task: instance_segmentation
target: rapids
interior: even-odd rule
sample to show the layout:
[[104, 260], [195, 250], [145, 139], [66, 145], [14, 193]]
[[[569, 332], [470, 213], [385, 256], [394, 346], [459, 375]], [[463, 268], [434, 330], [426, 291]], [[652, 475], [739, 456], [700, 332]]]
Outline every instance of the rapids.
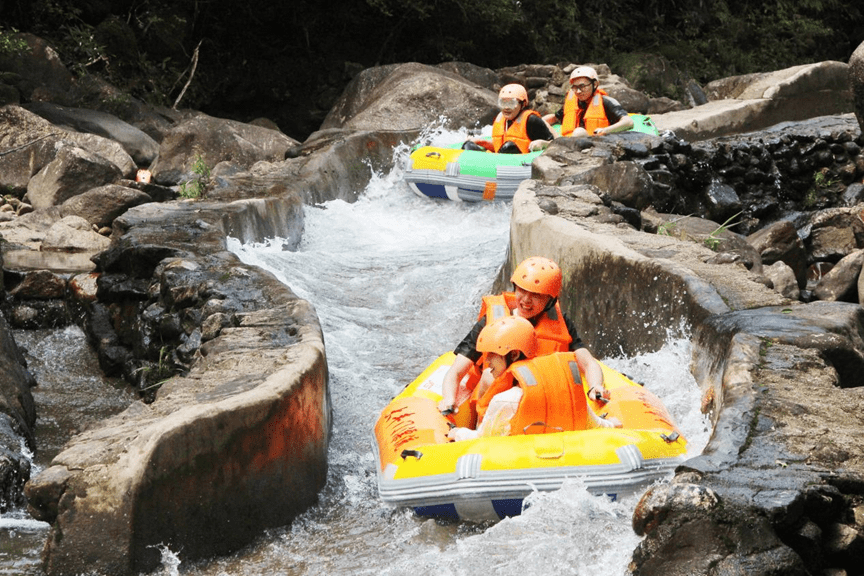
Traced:
[[[207, 576], [334, 575], [520, 575], [535, 573], [616, 576], [626, 574], [630, 555], [639, 540], [630, 527], [635, 498], [616, 501], [590, 496], [576, 480], [555, 493], [538, 493], [528, 497], [523, 515], [491, 524], [452, 523], [416, 517], [411, 511], [389, 507], [378, 500], [370, 437], [378, 413], [392, 397], [443, 351], [453, 348], [472, 325], [482, 294], [487, 293], [506, 255], [509, 238], [510, 204], [501, 203], [462, 204], [416, 197], [401, 180], [401, 167], [407, 158], [407, 149], [398, 149], [392, 173], [376, 175], [356, 203], [333, 201], [305, 208], [305, 233], [298, 251], [283, 251], [280, 238], [251, 246], [229, 239], [229, 248], [245, 262], [265, 268], [314, 305], [324, 331], [334, 415], [327, 482], [318, 504], [286, 527], [266, 532], [257, 542], [230, 556], [196, 564], [184, 562], [182, 550], [162, 550], [163, 566], [159, 574]], [[689, 441], [691, 455], [700, 453], [710, 434], [708, 421], [699, 412], [699, 389], [689, 372], [690, 346], [686, 339], [670, 339], [661, 351], [634, 358], [603, 358], [606, 363], [641, 382], [661, 398]], [[428, 137], [433, 145], [465, 138], [465, 133], [438, 133]], [[6, 558], [0, 557], [0, 575], [4, 573]]]

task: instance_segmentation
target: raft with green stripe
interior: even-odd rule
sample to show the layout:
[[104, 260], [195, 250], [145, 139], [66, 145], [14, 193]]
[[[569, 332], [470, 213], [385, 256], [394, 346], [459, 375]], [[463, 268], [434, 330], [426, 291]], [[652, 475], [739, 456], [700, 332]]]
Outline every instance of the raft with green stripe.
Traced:
[[[413, 191], [420, 196], [456, 201], [473, 202], [498, 200], [507, 201], [512, 199], [520, 183], [531, 177], [531, 164], [541, 151], [524, 154], [501, 154], [483, 151], [461, 150], [461, 142], [446, 147], [432, 146], [423, 146], [413, 150], [405, 176], [405, 180]], [[658, 131], [648, 115], [630, 114], [634, 121], [634, 131], [657, 135]]]

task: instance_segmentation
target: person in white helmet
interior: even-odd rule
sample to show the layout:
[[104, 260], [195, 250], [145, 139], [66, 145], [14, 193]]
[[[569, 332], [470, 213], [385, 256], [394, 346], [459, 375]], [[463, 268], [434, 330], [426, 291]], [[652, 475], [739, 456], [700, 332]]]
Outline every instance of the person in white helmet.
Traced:
[[491, 141], [480, 138], [469, 139], [463, 144], [462, 149], [518, 154], [545, 149], [555, 136], [551, 128], [543, 119], [539, 113], [529, 108], [529, 100], [527, 92], [523, 86], [518, 84], [507, 84], [499, 90], [498, 105], [501, 110], [494, 123]]
[[632, 129], [633, 121], [617, 100], [609, 96], [603, 89], [599, 88], [599, 80], [596, 70], [589, 66], [581, 66], [574, 69], [570, 76], [570, 87], [563, 107], [555, 114], [550, 114], [543, 118], [550, 123], [561, 122], [561, 135], [576, 137], [605, 135]]

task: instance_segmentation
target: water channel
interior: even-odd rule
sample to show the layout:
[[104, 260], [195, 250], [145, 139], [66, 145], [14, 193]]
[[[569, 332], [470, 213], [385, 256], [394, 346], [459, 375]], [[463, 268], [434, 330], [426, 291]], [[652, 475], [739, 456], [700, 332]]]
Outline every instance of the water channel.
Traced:
[[[183, 561], [182, 551], [163, 550], [163, 574], [200, 576], [341, 575], [466, 575], [470, 574], [519, 575], [537, 573], [616, 576], [626, 574], [630, 553], [640, 540], [631, 530], [631, 516], [636, 499], [615, 501], [589, 495], [575, 479], [558, 492], [531, 495], [523, 515], [486, 525], [418, 519], [411, 511], [391, 508], [378, 501], [370, 432], [381, 407], [440, 353], [455, 346], [473, 322], [482, 294], [487, 293], [508, 250], [510, 205], [502, 203], [465, 204], [433, 201], [413, 195], [401, 180], [398, 166], [392, 173], [376, 176], [356, 203], [333, 201], [306, 209], [306, 230], [299, 250], [285, 252], [279, 239], [259, 245], [228, 244], [245, 262], [267, 268], [316, 308], [324, 331], [334, 409], [334, 427], [329, 456], [329, 475], [318, 504], [285, 528], [269, 531], [241, 552], [195, 565]], [[605, 358], [607, 363], [643, 383], [664, 401], [691, 444], [691, 455], [700, 452], [709, 438], [708, 422], [699, 412], [699, 391], [688, 370], [690, 349], [687, 339], [670, 339], [661, 351], [635, 358]], [[38, 550], [26, 549], [0, 557], [0, 574], [37, 574]], [[440, 134], [435, 137], [451, 142], [460, 135]], [[29, 529], [43, 536], [48, 532], [36, 524]], [[397, 166], [407, 157], [407, 150], [399, 150]], [[0, 522], [0, 540], [11, 531]], [[15, 561], [22, 570], [11, 571]]]

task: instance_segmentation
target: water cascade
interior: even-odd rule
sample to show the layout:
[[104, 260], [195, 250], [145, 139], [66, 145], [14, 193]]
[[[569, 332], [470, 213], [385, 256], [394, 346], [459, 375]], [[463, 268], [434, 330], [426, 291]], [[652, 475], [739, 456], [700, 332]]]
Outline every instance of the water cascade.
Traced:
[[[489, 525], [444, 522], [416, 517], [410, 510], [389, 508], [378, 500], [371, 444], [371, 428], [384, 404], [436, 357], [457, 343], [472, 324], [481, 296], [488, 291], [508, 248], [510, 204], [498, 203], [466, 204], [432, 201], [414, 196], [402, 182], [399, 162], [391, 173], [375, 177], [356, 204], [338, 200], [306, 207], [304, 240], [298, 251], [285, 251], [279, 238], [258, 246], [229, 241], [229, 247], [247, 263], [266, 268], [315, 306], [324, 330], [335, 419], [329, 458], [329, 478], [318, 504], [290, 525], [264, 534], [257, 543], [229, 557], [211, 560], [194, 566], [184, 563], [182, 550], [163, 550], [163, 574], [221, 575], [404, 574], [520, 574], [531, 573], [624, 575], [630, 555], [639, 540], [630, 527], [635, 498], [615, 501], [589, 495], [576, 479], [555, 493], [536, 493], [527, 499], [524, 514]], [[700, 452], [708, 440], [709, 424], [699, 412], [699, 389], [689, 372], [690, 346], [686, 339], [669, 339], [661, 351], [634, 358], [603, 358], [607, 363], [642, 383], [663, 399], [691, 444], [691, 455]], [[16, 559], [0, 558], [0, 574]], [[29, 569], [36, 575], [34, 558]], [[453, 133], [440, 136], [453, 141]]]

